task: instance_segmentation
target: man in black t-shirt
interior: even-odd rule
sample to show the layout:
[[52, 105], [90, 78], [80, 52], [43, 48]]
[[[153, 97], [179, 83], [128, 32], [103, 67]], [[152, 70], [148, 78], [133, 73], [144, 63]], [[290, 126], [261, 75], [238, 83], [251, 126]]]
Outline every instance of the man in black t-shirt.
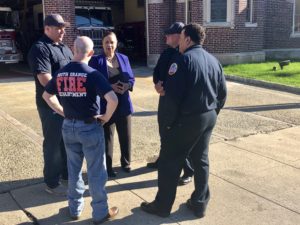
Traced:
[[69, 23], [65, 22], [59, 14], [52, 14], [47, 16], [46, 17], [44, 23], [44, 34], [31, 48], [28, 55], [28, 62], [35, 78], [36, 92], [36, 103], [39, 116], [41, 121], [44, 139], [43, 144], [44, 168], [44, 181], [46, 184], [46, 191], [49, 193], [59, 195], [66, 195], [66, 187], [60, 184], [60, 179], [67, 181], [68, 177], [67, 169], [66, 156], [61, 130], [63, 118], [52, 110], [42, 98], [44, 87], [56, 72], [68, 63], [73, 57], [71, 50], [65, 45], [62, 42], [65, 32], [65, 27], [69, 26]]
[[[85, 189], [84, 183], [82, 177], [82, 167], [84, 157], [87, 163], [87, 168], [89, 189], [92, 199], [91, 205], [93, 209], [92, 214], [94, 224], [99, 224], [115, 216], [119, 212], [117, 207], [108, 208], [105, 186], [107, 179], [107, 174], [105, 160], [105, 148], [103, 124], [109, 121], [118, 103], [118, 99], [108, 82], [102, 74], [96, 70], [88, 66], [88, 62], [93, 54], [93, 43], [91, 39], [87, 37], [78, 37], [74, 43], [74, 60], [61, 69], [57, 73], [47, 84], [43, 96], [45, 100], [53, 110], [65, 118], [62, 127], [62, 132], [67, 154], [69, 178], [68, 187], [68, 199], [70, 215], [72, 219], [78, 219], [82, 212], [84, 207], [84, 201], [83, 196]], [[100, 110], [99, 97], [103, 98], [107, 101], [106, 111], [103, 115], [99, 115]], [[59, 102], [56, 94], [61, 98]]]

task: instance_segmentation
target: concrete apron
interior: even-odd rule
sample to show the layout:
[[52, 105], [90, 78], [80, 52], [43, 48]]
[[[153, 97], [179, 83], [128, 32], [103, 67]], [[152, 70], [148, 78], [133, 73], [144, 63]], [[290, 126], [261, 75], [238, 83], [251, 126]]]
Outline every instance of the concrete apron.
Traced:
[[[202, 219], [196, 219], [184, 204], [194, 189], [192, 183], [178, 188], [176, 200], [169, 218], [162, 218], [147, 214], [140, 210], [139, 206], [142, 201], [153, 201], [157, 190], [157, 171], [146, 170], [144, 161], [133, 162], [133, 171], [129, 174], [119, 173], [117, 179], [108, 182], [107, 187], [110, 206], [120, 206], [120, 214], [110, 224], [211, 224], [251, 225], [256, 224], [300, 224], [300, 210], [299, 206], [300, 196], [299, 182], [300, 184], [299, 167], [300, 156], [297, 150], [300, 143], [291, 133], [300, 133], [300, 127], [295, 127], [284, 130], [275, 132], [270, 135], [262, 134], [231, 141], [211, 144], [210, 151], [211, 170], [210, 179], [210, 185], [212, 196], [208, 208], [206, 217]], [[40, 184], [12, 191], [14, 197], [21, 206], [35, 216], [40, 224], [62, 224], [70, 222], [65, 198], [55, 197], [45, 193], [43, 184]], [[78, 224], [91, 224], [91, 208], [89, 204], [91, 200], [87, 193], [85, 200], [85, 209]], [[291, 141], [285, 142], [281, 140], [288, 136]], [[274, 151], [269, 152], [273, 145], [277, 146]], [[290, 149], [279, 155], [281, 149]]]

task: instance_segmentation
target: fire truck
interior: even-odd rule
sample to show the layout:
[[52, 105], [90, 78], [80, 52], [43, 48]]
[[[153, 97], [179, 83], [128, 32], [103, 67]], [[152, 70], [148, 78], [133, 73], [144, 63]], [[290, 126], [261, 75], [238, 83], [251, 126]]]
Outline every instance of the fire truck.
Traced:
[[105, 32], [109, 30], [114, 30], [112, 18], [112, 13], [110, 7], [95, 6], [81, 5], [77, 5], [75, 8], [75, 20], [77, 35], [83, 36], [89, 36], [93, 40], [94, 44], [94, 49], [97, 55], [101, 52], [102, 46], [102, 38]]
[[0, 63], [18, 63], [21, 59], [21, 55], [17, 47], [16, 42], [16, 31], [13, 26], [14, 22], [13, 23], [12, 9], [9, 7], [0, 7]]

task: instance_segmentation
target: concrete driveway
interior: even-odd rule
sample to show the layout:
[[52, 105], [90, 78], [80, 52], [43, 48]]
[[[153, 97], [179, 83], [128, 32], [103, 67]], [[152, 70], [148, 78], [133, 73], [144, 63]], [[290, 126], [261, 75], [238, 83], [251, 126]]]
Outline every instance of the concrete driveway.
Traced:
[[[135, 110], [132, 122], [133, 171], [128, 177], [120, 171], [117, 178], [108, 182], [107, 188], [111, 205], [118, 205], [122, 211], [116, 220], [107, 224], [221, 224], [239, 225], [266, 224], [300, 224], [300, 149], [300, 96], [236, 83], [228, 82], [229, 95], [225, 108], [221, 113], [214, 131], [210, 149], [211, 172], [210, 181], [210, 186], [212, 190], [212, 198], [208, 208], [207, 216], [203, 219], [195, 219], [183, 205], [193, 190], [192, 184], [179, 188], [176, 201], [170, 218], [163, 219], [143, 213], [138, 207], [143, 200], [152, 201], [156, 192], [156, 172], [144, 168], [147, 161], [155, 160], [153, 156], [158, 154], [159, 148], [159, 143], [156, 113], [158, 97], [153, 89], [151, 71], [137, 69], [136, 85], [132, 94]], [[64, 199], [51, 197], [43, 191], [42, 177], [41, 128], [34, 101], [34, 83], [31, 78], [23, 78], [0, 80], [0, 203], [0, 224], [25, 224], [29, 223], [44, 224], [67, 224], [71, 223], [67, 215], [67, 203]], [[86, 196], [86, 210], [78, 224], [91, 224], [90, 218], [91, 210], [89, 205], [90, 197]], [[116, 139], [114, 165], [119, 166], [119, 149]]]

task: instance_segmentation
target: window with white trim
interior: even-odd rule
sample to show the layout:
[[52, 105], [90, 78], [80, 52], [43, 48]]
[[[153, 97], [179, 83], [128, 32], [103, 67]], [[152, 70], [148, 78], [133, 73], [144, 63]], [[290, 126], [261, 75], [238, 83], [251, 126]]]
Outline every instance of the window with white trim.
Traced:
[[234, 0], [204, 0], [204, 8], [203, 6], [204, 12], [204, 24], [210, 26], [231, 26], [233, 25], [234, 13]]
[[257, 27], [257, 23], [255, 23], [254, 12], [254, 0], [247, 0], [246, 13], [246, 21], [245, 26], [248, 27]]
[[251, 23], [253, 23], [253, 0], [247, 0], [246, 15], [246, 22]]
[[295, 33], [300, 34], [300, 0], [295, 0], [294, 7], [294, 18], [293, 33]]

